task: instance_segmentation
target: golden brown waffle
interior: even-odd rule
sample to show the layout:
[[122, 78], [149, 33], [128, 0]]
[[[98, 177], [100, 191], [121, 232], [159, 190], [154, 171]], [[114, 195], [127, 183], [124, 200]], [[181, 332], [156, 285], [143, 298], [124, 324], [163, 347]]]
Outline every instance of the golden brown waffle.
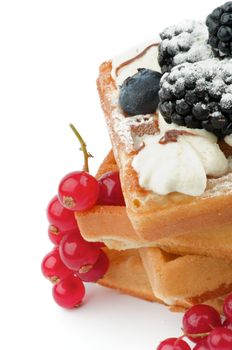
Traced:
[[[201, 231], [191, 235], [183, 235], [161, 239], [154, 242], [147, 242], [137, 235], [133, 228], [127, 215], [126, 207], [104, 206], [97, 206], [86, 212], [76, 214], [79, 226], [86, 240], [91, 241], [102, 241], [110, 248], [120, 250], [145, 247], [159, 247], [168, 252], [180, 255], [189, 254], [205, 255], [206, 256], [218, 258], [232, 259], [232, 231], [230, 227], [224, 227], [219, 230], [215, 230], [212, 232]], [[100, 221], [102, 225], [98, 225]]]
[[[164, 302], [155, 297], [145, 270], [140, 257], [139, 250], [134, 249], [121, 252], [114, 250], [109, 250], [105, 247], [105, 251], [109, 259], [110, 263], [109, 269], [104, 278], [99, 281], [99, 284], [116, 290], [122, 293], [149, 301], [155, 301], [160, 303], [165, 304]], [[224, 299], [224, 296], [220, 296], [220, 297], [209, 299], [204, 303], [212, 306], [222, 313], [222, 307]], [[174, 304], [174, 305], [169, 306], [172, 311], [182, 311], [195, 303], [190, 300], [182, 300], [184, 301], [179, 300], [179, 305]]]
[[159, 301], [154, 295], [149, 281], [146, 273], [142, 264], [141, 258], [138, 250], [129, 250], [121, 252], [113, 250], [104, 249], [109, 259], [110, 263], [109, 269], [104, 278], [99, 281], [101, 285], [115, 289], [126, 294], [150, 301]]
[[[76, 214], [79, 226], [85, 238], [90, 241], [102, 241], [110, 248], [120, 250], [152, 246], [157, 246], [168, 252], [180, 255], [189, 254], [204, 255], [219, 258], [232, 259], [232, 231], [230, 226], [224, 226], [216, 230], [207, 232], [202, 230], [200, 232], [190, 235], [181, 235], [177, 237], [170, 236], [154, 242], [145, 240], [137, 235], [127, 215], [127, 211], [125, 207], [113, 206], [97, 206], [86, 212]], [[109, 171], [114, 171], [118, 170], [113, 154], [110, 152], [101, 165], [96, 177], [99, 177]]]
[[[110, 261], [110, 267], [107, 273], [100, 282], [102, 285], [116, 289], [127, 294], [148, 300], [154, 301], [155, 300], [166, 304], [174, 310], [179, 310], [188, 307], [197, 303], [202, 302], [212, 305], [220, 310], [224, 299], [224, 295], [232, 291], [232, 260], [205, 256], [193, 255], [188, 252], [183, 256], [175, 254], [170, 254], [157, 247], [155, 248], [130, 249], [123, 251], [105, 249]], [[131, 245], [144, 245], [145, 243], [136, 233], [131, 225], [126, 213], [126, 208], [114, 206], [95, 206], [94, 208], [84, 213], [80, 213], [76, 215], [81, 232], [85, 239], [95, 241], [103, 241], [111, 246], [128, 248]], [[105, 159], [98, 171], [97, 177], [117, 168], [113, 155], [110, 153]], [[195, 245], [194, 239], [190, 240], [190, 236], [184, 236], [177, 238], [173, 238], [177, 247], [179, 247], [178, 240], [188, 237], [189, 241], [189, 248]], [[202, 247], [202, 252], [207, 250], [207, 238], [203, 237], [200, 242], [204, 242], [204, 250]], [[215, 236], [212, 240], [212, 250], [219, 243]]]
[[[120, 175], [127, 208], [127, 213], [134, 229], [141, 238], [149, 242], [155, 242], [159, 239], [173, 237], [179, 235], [186, 235], [201, 234], [202, 232], [223, 233], [225, 228], [232, 231], [232, 217], [231, 213], [232, 199], [232, 174], [231, 172], [217, 179], [208, 179], [206, 190], [203, 195], [196, 197], [186, 195], [179, 193], [171, 193], [164, 196], [142, 189], [139, 185], [137, 174], [133, 169], [131, 165], [134, 155], [138, 152], [134, 140], [134, 135], [139, 135], [150, 134], [158, 132], [156, 118], [155, 116], [148, 118], [144, 116], [138, 116], [126, 119], [118, 105], [118, 89], [114, 78], [118, 71], [119, 67], [115, 67], [110, 60], [109, 62], [101, 64], [99, 77], [97, 82], [99, 94], [109, 131], [116, 160], [120, 170]], [[129, 60], [124, 66], [132, 62]]]
[[188, 307], [192, 305], [200, 303], [223, 296], [232, 291], [232, 261], [195, 255], [188, 255], [180, 256], [167, 253], [158, 248], [141, 248], [139, 250], [143, 264], [154, 292], [155, 296], [163, 301], [168, 305], [172, 305]]

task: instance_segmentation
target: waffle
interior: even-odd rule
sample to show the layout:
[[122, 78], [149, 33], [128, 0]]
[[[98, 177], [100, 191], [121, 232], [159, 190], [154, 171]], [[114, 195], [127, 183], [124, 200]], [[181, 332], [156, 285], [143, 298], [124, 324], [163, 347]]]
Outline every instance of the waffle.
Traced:
[[[158, 44], [155, 43], [140, 50], [138, 55], [130, 56], [128, 60], [120, 62], [111, 61], [103, 63], [100, 68], [100, 73], [97, 82], [102, 108], [104, 112], [111, 140], [116, 161], [119, 167], [122, 186], [127, 208], [127, 214], [136, 233], [144, 240], [150, 242], [155, 242], [163, 238], [170, 238], [181, 235], [199, 235], [203, 232], [207, 232], [210, 234], [222, 235], [225, 230], [232, 231], [232, 217], [231, 213], [232, 199], [232, 171], [219, 178], [208, 178], [206, 191], [200, 196], [190, 196], [175, 192], [163, 196], [144, 189], [139, 186], [138, 177], [131, 164], [135, 155], [139, 152], [141, 145], [138, 141], [143, 135], [159, 133], [156, 115], [142, 116], [137, 116], [129, 118], [125, 118], [118, 104], [118, 77], [123, 71], [125, 79], [125, 67], [129, 68], [133, 64], [133, 69], [138, 68], [140, 63], [139, 58], [148, 54], [152, 49], [152, 55], [157, 54], [157, 48]], [[155, 62], [155, 55], [153, 58]]]
[[106, 274], [98, 283], [106, 287], [112, 288], [117, 290], [123, 293], [149, 301], [158, 301], [153, 292], [149, 281], [141, 260], [140, 255], [138, 250], [129, 250], [120, 252], [115, 250], [111, 250], [104, 248], [110, 262], [109, 268]]
[[[87, 241], [102, 241], [111, 249], [121, 250], [145, 247], [159, 247], [168, 252], [179, 255], [191, 254], [202, 255], [219, 258], [232, 259], [232, 231], [230, 226], [221, 228], [212, 232], [201, 231], [191, 235], [183, 235], [172, 237], [167, 237], [153, 242], [152, 240], [149, 242], [141, 238], [135, 231], [127, 215], [127, 211], [125, 207], [115, 206], [94, 206], [91, 210], [81, 213], [76, 213], [77, 220], [82, 233]], [[105, 159], [99, 169], [97, 175], [98, 179], [102, 175], [109, 171], [116, 171], [118, 168], [112, 152], [110, 152]]]
[[[169, 253], [158, 247], [145, 247], [146, 242], [141, 240], [134, 230], [127, 216], [125, 207], [109, 206], [95, 206], [94, 208], [84, 213], [75, 213], [80, 230], [85, 239], [92, 241], [103, 241], [112, 249], [106, 248], [106, 252], [110, 261], [110, 266], [107, 273], [99, 283], [103, 285], [120, 291], [127, 294], [147, 300], [161, 302], [169, 306], [174, 310], [181, 310], [198, 303], [205, 303], [213, 306], [220, 310], [224, 299], [224, 295], [232, 291], [232, 259], [218, 258], [207, 256], [194, 255], [188, 252], [184, 255]], [[111, 151], [101, 165], [97, 174], [98, 178], [109, 171], [114, 171], [118, 170], [117, 166]], [[214, 243], [212, 239], [212, 248], [218, 251], [216, 255], [222, 252], [214, 247], [221, 242], [215, 238]], [[202, 238], [201, 242], [204, 242], [204, 252], [207, 252], [207, 239]], [[179, 247], [178, 239], [186, 238], [186, 236], [173, 238], [177, 247]], [[189, 249], [196, 244], [194, 240], [189, 242]], [[127, 249], [133, 245], [136, 249]], [[118, 250], [122, 248], [126, 250]], [[229, 249], [227, 252], [229, 257]]]
[[[148, 301], [166, 304], [156, 297], [154, 295], [152, 288], [141, 259], [139, 250], [134, 249], [121, 252], [104, 248], [105, 252], [109, 258], [110, 264], [109, 269], [104, 278], [98, 281], [99, 284], [105, 287], [111, 288], [119, 292]], [[197, 301], [189, 299], [181, 301], [179, 298], [179, 303], [177, 303], [168, 307], [173, 311], [183, 311]], [[222, 313], [222, 307], [225, 296], [215, 297], [215, 298], [211, 295], [212, 299], [209, 299], [203, 303], [210, 305]], [[143, 256], [144, 260], [145, 256]]]
[[[162, 300], [162, 302], [170, 306], [181, 307], [185, 308], [200, 302], [208, 302], [217, 298], [222, 298], [223, 295], [232, 292], [232, 261], [228, 259], [217, 258], [213, 257], [188, 254], [184, 255], [170, 254], [157, 247], [151, 248], [139, 248], [120, 251], [114, 250], [115, 257], [121, 259], [126, 253], [125, 257], [129, 252], [140, 253], [144, 268], [149, 280], [156, 298]], [[95, 215], [95, 230], [97, 231], [104, 226], [104, 210], [108, 211], [109, 208], [102, 206], [100, 211], [94, 213], [91, 209], [91, 216], [93, 220]], [[123, 244], [124, 248], [130, 245], [125, 237], [123, 239], [121, 235], [121, 242], [110, 239], [104, 239], [100, 236], [96, 236], [108, 245], [121, 248]], [[85, 215], [85, 226], [82, 221], [78, 215], [78, 224], [81, 230], [82, 235], [87, 239], [85, 228], [90, 229], [88, 228], [92, 226]], [[114, 225], [122, 220], [111, 221], [108, 215], [109, 223], [110, 221], [114, 232], [116, 229]], [[123, 274], [124, 269], [120, 264], [120, 271], [117, 277], [124, 279]], [[111, 207], [111, 213], [115, 209], [117, 212], [118, 207]], [[94, 236], [94, 226], [91, 231], [92, 237]], [[114, 269], [110, 276], [115, 278]], [[136, 288], [134, 292], [128, 294], [136, 295]], [[105, 286], [113, 286], [106, 282]], [[127, 276], [126, 281], [130, 281]], [[136, 236], [133, 241], [136, 242]], [[118, 288], [124, 291], [126, 289]], [[132, 275], [134, 275], [132, 268]]]
[[208, 303], [208, 300], [223, 296], [232, 291], [232, 261], [230, 260], [206, 257], [197, 255], [188, 255], [180, 256], [167, 253], [158, 248], [141, 248], [139, 251], [142, 259], [143, 265], [146, 271], [154, 293], [156, 297], [160, 299], [168, 305], [182, 306], [187, 308], [198, 303]]

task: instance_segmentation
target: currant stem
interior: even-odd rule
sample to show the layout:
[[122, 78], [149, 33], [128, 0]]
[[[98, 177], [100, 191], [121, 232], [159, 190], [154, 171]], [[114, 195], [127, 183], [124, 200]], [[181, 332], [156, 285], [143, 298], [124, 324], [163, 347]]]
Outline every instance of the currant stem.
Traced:
[[183, 332], [183, 336], [181, 337], [186, 337], [184, 336], [195, 338], [199, 337], [203, 337], [208, 336], [210, 332], [198, 333], [193, 334], [189, 333], [185, 333], [183, 329], [181, 329]]
[[71, 124], [69, 125], [72, 130], [77, 138], [79, 142], [81, 147], [80, 149], [83, 153], [84, 159], [84, 163], [83, 170], [87, 172], [89, 172], [89, 168], [88, 159], [94, 157], [87, 151], [87, 147], [82, 137], [73, 124], [69, 123]]

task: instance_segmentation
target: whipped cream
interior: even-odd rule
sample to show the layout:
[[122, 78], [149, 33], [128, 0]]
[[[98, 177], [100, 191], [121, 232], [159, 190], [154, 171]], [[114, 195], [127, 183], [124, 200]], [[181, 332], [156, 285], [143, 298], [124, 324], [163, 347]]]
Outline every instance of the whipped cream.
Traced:
[[[137, 171], [140, 186], [161, 195], [166, 195], [172, 192], [178, 192], [189, 195], [198, 196], [203, 194], [207, 185], [207, 175], [214, 177], [218, 177], [224, 175], [228, 170], [229, 164], [225, 156], [218, 146], [216, 137], [205, 130], [193, 129], [178, 126], [175, 124], [167, 124], [159, 114], [159, 119], [160, 133], [152, 136], [145, 135], [143, 139], [144, 146], [134, 158], [132, 162], [132, 166]], [[160, 140], [168, 130], [183, 130], [189, 134], [178, 135], [176, 142], [169, 142], [164, 144], [160, 144]]]

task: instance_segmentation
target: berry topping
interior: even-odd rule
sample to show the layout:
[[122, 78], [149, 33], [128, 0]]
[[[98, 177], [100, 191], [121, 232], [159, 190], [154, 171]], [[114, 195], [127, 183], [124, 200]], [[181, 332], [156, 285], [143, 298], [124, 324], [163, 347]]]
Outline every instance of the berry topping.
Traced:
[[[192, 307], [186, 311], [183, 317], [183, 328], [184, 332], [188, 337], [192, 341], [197, 343], [207, 336], [207, 332], [209, 332], [215, 327], [221, 327], [221, 319], [219, 314], [213, 307], [206, 305], [200, 304]], [[197, 337], [199, 334], [203, 334]]]
[[158, 59], [161, 69], [163, 73], [170, 71], [172, 67], [182, 63], [189, 62], [195, 62], [207, 59], [213, 56], [212, 51], [210, 47], [207, 43], [208, 37], [207, 27], [203, 23], [199, 22], [191, 21], [185, 21], [177, 25], [171, 26], [165, 29], [160, 35], [162, 40], [159, 46], [159, 52]]
[[205, 339], [201, 341], [194, 346], [193, 350], [209, 350], [207, 339], [206, 337]]
[[64, 207], [70, 210], [75, 211], [84, 211], [89, 209], [94, 206], [97, 201], [99, 192], [99, 185], [97, 181], [93, 176], [88, 173], [84, 171], [77, 171], [67, 174], [61, 181], [59, 185], [58, 192], [58, 196], [60, 201]]
[[218, 59], [210, 59], [205, 61], [197, 62], [192, 64], [186, 63], [173, 68], [171, 72], [164, 75], [161, 80], [159, 96], [160, 100], [159, 108], [167, 123], [173, 123], [190, 128], [203, 128], [219, 137], [223, 137], [232, 133], [232, 81], [231, 77], [232, 69], [232, 62], [228, 60], [219, 61]]
[[[75, 219], [74, 210], [81, 211], [89, 209], [97, 202], [98, 198], [100, 185], [96, 179], [89, 174], [89, 170], [88, 159], [93, 156], [87, 151], [86, 144], [77, 130], [72, 124], [70, 126], [79, 141], [84, 158], [84, 164], [83, 171], [75, 172], [69, 174], [63, 178], [59, 186], [58, 196], [55, 196], [50, 202], [47, 209], [47, 216], [50, 224], [48, 230], [49, 239], [57, 246], [43, 259], [41, 266], [43, 275], [56, 284], [53, 288], [53, 296], [58, 305], [67, 308], [72, 308], [80, 305], [85, 294], [85, 288], [82, 281], [90, 282], [95, 282], [104, 276], [108, 268], [109, 264], [108, 258], [100, 248], [105, 246], [102, 242], [97, 242], [91, 243], [84, 240], [80, 232]], [[112, 202], [121, 203], [123, 198], [118, 174], [111, 173], [106, 179], [101, 181], [102, 191], [102, 198], [105, 200], [111, 198]], [[81, 280], [78, 274], [81, 276]]]
[[168, 338], [160, 343], [156, 350], [191, 350], [190, 347], [184, 340], [176, 338]]
[[207, 342], [210, 350], [231, 350], [232, 348], [232, 331], [229, 329], [221, 327], [218, 327], [211, 331], [208, 337]]
[[231, 330], [232, 330], [232, 323], [227, 319], [226, 318], [223, 322], [222, 326]]
[[69, 268], [75, 271], [80, 272], [87, 272], [94, 266], [97, 261], [100, 253], [100, 249], [93, 243], [88, 242], [74, 232], [73, 232], [64, 236], [60, 244], [59, 248], [60, 256], [65, 265]]
[[[221, 317], [217, 310], [210, 306], [202, 304], [200, 304], [192, 307], [186, 311], [183, 317], [183, 326], [182, 330], [184, 334], [178, 338], [169, 338], [165, 340], [160, 343], [156, 350], [184, 350], [190, 349], [189, 345], [181, 339], [185, 338], [183, 337], [187, 337], [192, 341], [196, 343], [192, 350], [232, 350], [232, 325], [228, 319], [225, 319], [223, 323], [222, 322]], [[232, 298], [232, 293], [225, 299], [223, 307], [225, 311]]]
[[67, 231], [57, 231], [55, 227], [53, 225], [49, 225], [48, 230], [48, 235], [52, 243], [57, 246], [59, 245], [61, 241], [64, 236], [65, 235], [70, 232], [74, 232], [78, 235], [80, 236], [81, 235], [79, 230], [77, 226], [75, 229]]
[[124, 206], [125, 206], [125, 204], [124, 197], [122, 192], [120, 179], [119, 176], [119, 172], [115, 171], [111, 171], [103, 175], [99, 180], [100, 191], [99, 195], [98, 204], [103, 205]]
[[211, 46], [216, 57], [217, 56], [225, 56], [232, 57], [232, 1], [229, 1], [220, 7], [216, 8], [206, 19], [206, 24], [208, 28], [209, 34], [209, 43]]
[[81, 280], [85, 282], [96, 282], [105, 275], [109, 266], [109, 261], [106, 255], [103, 251], [101, 251], [98, 259], [94, 266], [87, 272], [83, 273], [77, 273]]
[[68, 231], [77, 228], [77, 224], [74, 216], [72, 212], [71, 211], [66, 209], [60, 202], [57, 196], [55, 196], [49, 203], [47, 209], [47, 217], [50, 224], [49, 231], [54, 233], [54, 235], [59, 235], [60, 231]]
[[161, 73], [148, 69], [140, 68], [135, 75], [126, 79], [120, 89], [119, 103], [122, 109], [130, 116], [142, 114], [143, 115], [153, 113], [156, 111], [158, 104], [159, 100], [158, 96], [159, 84], [161, 76]]
[[223, 308], [225, 316], [227, 317], [228, 321], [232, 323], [232, 294], [231, 294], [225, 299]]
[[63, 279], [53, 286], [53, 295], [54, 299], [59, 306], [70, 309], [76, 307], [77, 307], [81, 304], [85, 294], [85, 288], [83, 284], [83, 283], [78, 276], [74, 275], [70, 275]]
[[64, 278], [72, 273], [72, 271], [65, 266], [60, 257], [58, 248], [54, 248], [51, 252], [46, 255], [43, 260], [41, 266], [42, 272], [45, 277], [51, 280], [51, 282], [55, 283], [60, 280]]
[[58, 196], [61, 203], [64, 207], [70, 210], [75, 211], [84, 211], [89, 209], [94, 206], [97, 201], [99, 192], [99, 186], [97, 180], [93, 176], [89, 174], [89, 170], [88, 159], [93, 157], [87, 150], [86, 145], [82, 137], [73, 124], [69, 124], [71, 128], [78, 140], [81, 146], [81, 151], [83, 152], [84, 162], [83, 171], [78, 171], [67, 174], [61, 181], [58, 188]]

